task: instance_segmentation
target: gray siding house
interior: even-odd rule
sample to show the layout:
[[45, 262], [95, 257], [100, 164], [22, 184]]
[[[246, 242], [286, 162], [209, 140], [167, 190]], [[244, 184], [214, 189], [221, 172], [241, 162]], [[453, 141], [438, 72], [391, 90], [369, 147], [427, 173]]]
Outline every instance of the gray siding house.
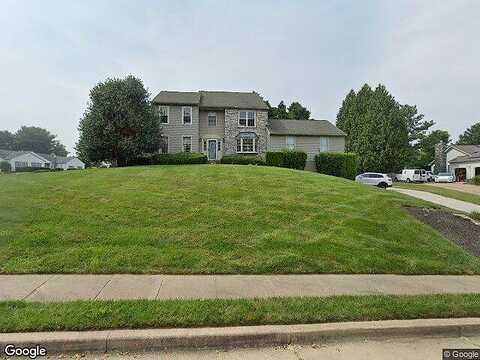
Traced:
[[242, 154], [253, 154], [264, 155], [267, 150], [277, 151], [286, 148], [304, 150], [308, 155], [307, 168], [313, 168], [313, 156], [320, 151], [344, 151], [345, 133], [326, 120], [286, 120], [268, 119], [268, 106], [261, 96], [254, 92], [238, 92], [208, 91], [188, 92], [162, 91], [152, 101], [157, 105], [162, 129], [162, 145], [160, 151], [165, 153], [188, 152], [201, 152], [207, 155], [209, 160], [220, 160], [223, 155]]

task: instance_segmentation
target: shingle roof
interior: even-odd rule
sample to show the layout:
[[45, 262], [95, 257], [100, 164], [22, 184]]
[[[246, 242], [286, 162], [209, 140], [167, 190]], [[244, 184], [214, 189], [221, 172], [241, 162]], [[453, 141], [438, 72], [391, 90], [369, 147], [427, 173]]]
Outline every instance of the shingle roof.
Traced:
[[215, 91], [200, 91], [201, 97], [200, 106], [208, 108], [234, 108], [241, 109], [264, 110], [270, 109], [263, 99], [259, 94], [252, 92], [237, 92]]
[[64, 164], [71, 160], [75, 158], [74, 156], [66, 157], [60, 156], [56, 156], [56, 160], [55, 157], [54, 158], [53, 154], [48, 154], [38, 153], [38, 155], [39, 155], [50, 162], [54, 162], [54, 160], [55, 160], [57, 164]]
[[472, 154], [475, 152], [480, 151], [480, 145], [452, 145], [452, 147], [464, 152], [468, 154]]
[[298, 120], [272, 119], [269, 120], [268, 129], [272, 135], [293, 135], [316, 136], [346, 136], [345, 133], [327, 120]]
[[200, 101], [200, 96], [199, 92], [189, 92], [167, 91], [161, 91], [152, 101], [158, 104], [195, 105], [198, 105]]
[[29, 152], [27, 151], [22, 151], [4, 150], [0, 149], [0, 159], [6, 160], [10, 160], [24, 154]]
[[161, 91], [153, 100], [153, 102], [158, 104], [187, 105], [198, 105], [205, 108], [224, 108], [262, 110], [268, 110], [268, 106], [259, 94], [252, 92], [238, 92], [216, 91], [182, 92], [174, 91]]

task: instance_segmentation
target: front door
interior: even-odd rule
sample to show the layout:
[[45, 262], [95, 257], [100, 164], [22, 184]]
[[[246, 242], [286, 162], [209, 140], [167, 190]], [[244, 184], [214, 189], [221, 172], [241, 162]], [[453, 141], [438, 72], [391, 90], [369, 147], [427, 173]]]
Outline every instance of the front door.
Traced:
[[208, 160], [217, 160], [217, 140], [208, 140]]

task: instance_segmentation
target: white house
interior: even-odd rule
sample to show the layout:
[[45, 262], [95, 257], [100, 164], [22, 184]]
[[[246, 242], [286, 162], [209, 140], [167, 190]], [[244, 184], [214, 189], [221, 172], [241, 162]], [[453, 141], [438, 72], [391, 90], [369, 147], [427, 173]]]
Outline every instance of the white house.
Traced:
[[[441, 155], [436, 157], [442, 161], [443, 168], [447, 171], [455, 175], [457, 181], [463, 181], [468, 180], [476, 176], [480, 176], [480, 145], [451, 145], [446, 147]], [[442, 149], [442, 145], [438, 143], [436, 151]]]
[[0, 148], [0, 161], [6, 161], [10, 163], [11, 167], [11, 171], [16, 171], [20, 168], [37, 168], [60, 169], [66, 170], [69, 169], [84, 169], [85, 165], [82, 161], [75, 157], [63, 157], [37, 153], [29, 151], [23, 151], [1, 150]]

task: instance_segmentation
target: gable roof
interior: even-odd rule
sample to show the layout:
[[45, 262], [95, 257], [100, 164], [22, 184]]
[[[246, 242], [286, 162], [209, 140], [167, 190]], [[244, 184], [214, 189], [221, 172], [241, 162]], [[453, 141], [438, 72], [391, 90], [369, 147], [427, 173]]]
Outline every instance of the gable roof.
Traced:
[[292, 135], [315, 136], [346, 136], [345, 133], [327, 120], [303, 120], [281, 119], [270, 119], [268, 125], [268, 129], [272, 135]]
[[259, 94], [254, 92], [237, 92], [215, 91], [200, 91], [201, 97], [200, 106], [208, 108], [231, 108], [242, 109], [263, 110], [267, 110], [270, 108]]
[[[453, 144], [455, 145], [451, 145], [450, 148], [454, 148], [458, 150], [467, 154], [472, 154], [478, 151], [480, 151], [480, 145], [461, 145]], [[448, 148], [447, 151], [449, 150]]]
[[29, 153], [29, 151], [20, 151], [6, 150], [0, 149], [0, 159], [6, 160], [10, 160], [17, 157], [27, 153]]
[[57, 164], [65, 164], [69, 162], [71, 160], [77, 158], [74, 156], [65, 157], [63, 156], [54, 156], [54, 154], [46, 154], [41, 153], [37, 154], [44, 158], [48, 161], [52, 163], [53, 163], [55, 160]]
[[263, 110], [267, 110], [270, 108], [259, 94], [252, 92], [238, 92], [216, 91], [202, 91], [204, 90], [196, 92], [162, 91], [153, 99], [153, 102], [157, 104], [172, 105], [198, 105], [205, 108], [225, 108], [242, 109]]
[[168, 91], [161, 91], [153, 100], [154, 103], [161, 104], [184, 105], [198, 105], [200, 101], [200, 96], [199, 92], [190, 92]]

